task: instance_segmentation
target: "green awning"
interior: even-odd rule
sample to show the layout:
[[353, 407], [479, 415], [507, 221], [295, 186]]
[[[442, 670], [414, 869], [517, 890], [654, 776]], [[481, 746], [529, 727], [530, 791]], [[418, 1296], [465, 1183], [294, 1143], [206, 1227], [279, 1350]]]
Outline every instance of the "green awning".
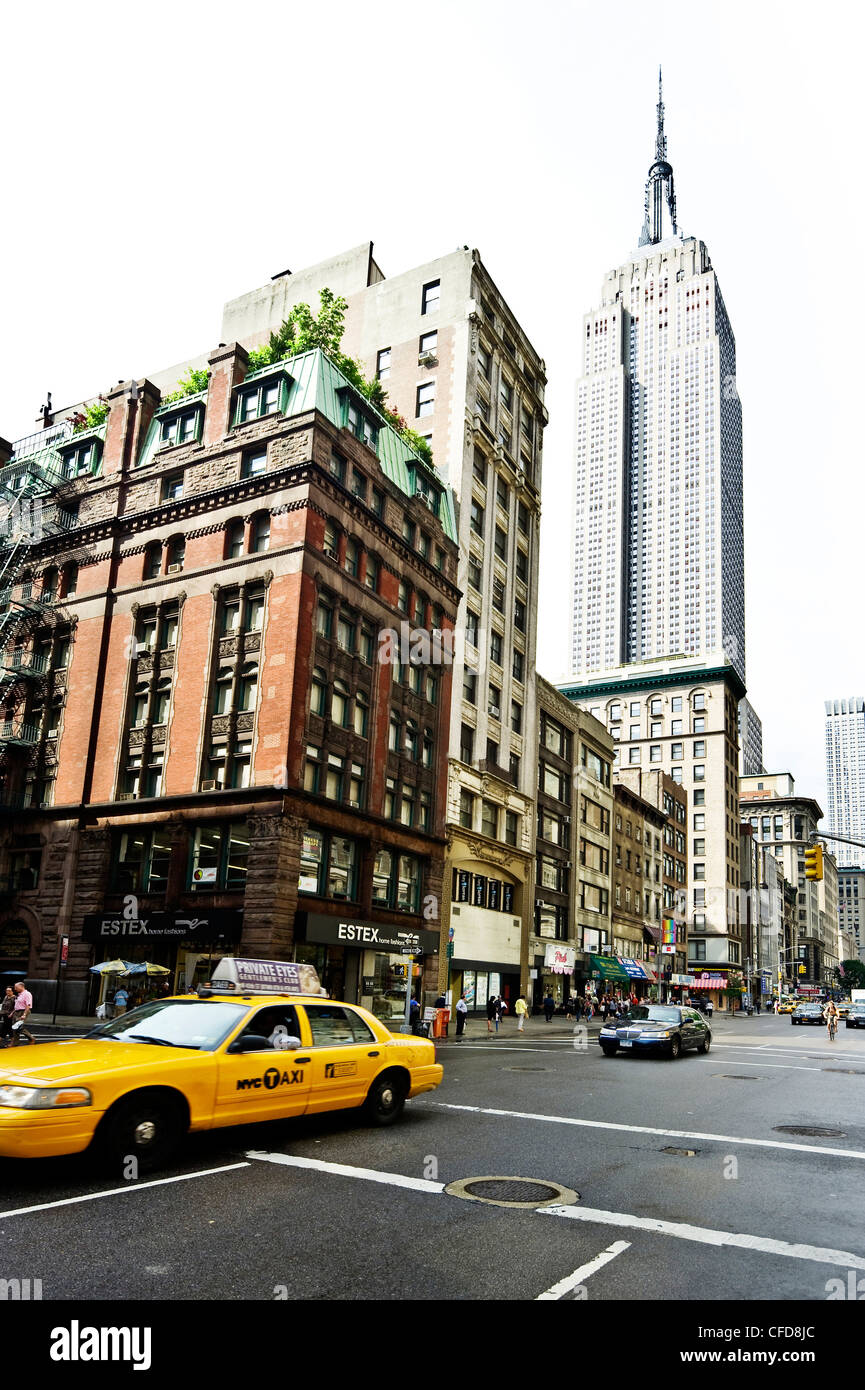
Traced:
[[591, 970], [599, 973], [602, 979], [628, 982], [629, 976], [616, 958], [590, 954]]

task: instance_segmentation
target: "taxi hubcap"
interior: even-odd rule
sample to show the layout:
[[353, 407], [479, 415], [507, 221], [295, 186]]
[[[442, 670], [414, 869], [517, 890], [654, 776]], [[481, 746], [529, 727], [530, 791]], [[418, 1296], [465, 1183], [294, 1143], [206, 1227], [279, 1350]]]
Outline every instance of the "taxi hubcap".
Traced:
[[385, 1108], [389, 1108], [393, 1102], [393, 1091], [389, 1087], [381, 1091], [380, 1103]]
[[136, 1125], [134, 1132], [134, 1136], [136, 1144], [145, 1145], [151, 1143], [156, 1135], [156, 1124], [151, 1120], [145, 1120]]

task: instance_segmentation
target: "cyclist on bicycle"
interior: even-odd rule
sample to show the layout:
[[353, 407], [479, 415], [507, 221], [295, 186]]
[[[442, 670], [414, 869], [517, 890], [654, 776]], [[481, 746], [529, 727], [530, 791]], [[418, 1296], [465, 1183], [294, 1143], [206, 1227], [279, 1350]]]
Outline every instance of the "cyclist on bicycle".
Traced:
[[830, 1040], [834, 1040], [840, 1016], [837, 1006], [833, 1000], [830, 1000], [824, 1009], [823, 1015], [826, 1022], [828, 1035]]

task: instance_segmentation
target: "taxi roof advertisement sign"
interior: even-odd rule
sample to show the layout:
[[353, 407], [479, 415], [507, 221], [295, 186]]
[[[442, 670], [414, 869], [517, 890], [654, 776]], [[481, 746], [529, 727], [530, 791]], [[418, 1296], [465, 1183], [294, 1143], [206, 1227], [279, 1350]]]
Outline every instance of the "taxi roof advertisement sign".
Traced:
[[322, 992], [318, 975], [313, 966], [294, 962], [239, 958], [224, 958], [214, 969], [211, 984], [212, 988], [232, 991], [256, 993], [311, 993], [318, 994]]

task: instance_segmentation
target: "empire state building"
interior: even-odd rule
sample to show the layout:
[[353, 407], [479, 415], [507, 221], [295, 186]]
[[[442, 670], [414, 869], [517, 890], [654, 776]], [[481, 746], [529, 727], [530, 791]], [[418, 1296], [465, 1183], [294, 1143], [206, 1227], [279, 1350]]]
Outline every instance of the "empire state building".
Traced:
[[678, 230], [673, 169], [667, 157], [663, 99], [659, 84], [655, 154], [646, 182], [644, 220], [638, 247], [604, 278], [598, 306], [584, 316], [580, 348], [582, 369], [577, 388], [571, 673], [575, 679], [657, 659], [697, 658], [709, 666], [731, 665], [745, 683], [745, 647], [741, 408], [736, 388], [735, 341], [717, 279], [705, 243]]

